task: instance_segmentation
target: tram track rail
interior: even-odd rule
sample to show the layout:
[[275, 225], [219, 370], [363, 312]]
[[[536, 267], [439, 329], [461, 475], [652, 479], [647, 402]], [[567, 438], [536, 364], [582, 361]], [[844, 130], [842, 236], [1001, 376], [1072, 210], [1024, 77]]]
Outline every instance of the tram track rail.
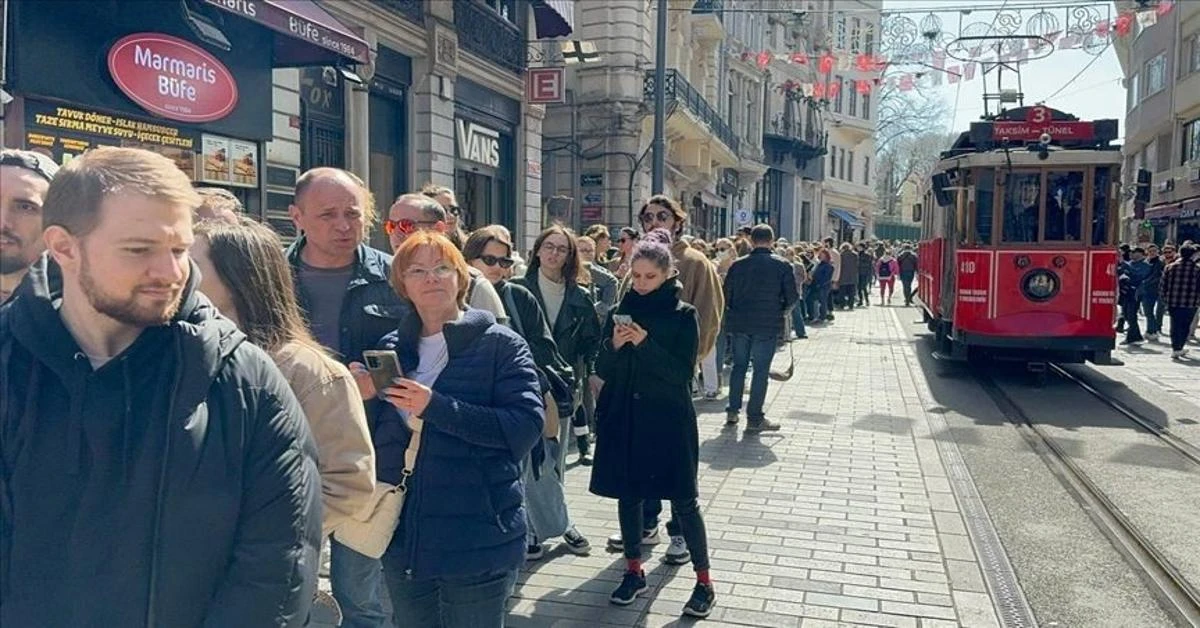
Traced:
[[[1094, 480], [1087, 475], [1076, 461], [988, 375], [976, 373], [975, 378], [1003, 414], [1016, 428], [1026, 442], [1045, 464], [1119, 553], [1140, 572], [1142, 578], [1157, 596], [1164, 608], [1184, 625], [1200, 627], [1200, 592], [1120, 509]], [[1200, 465], [1195, 448], [1112, 399], [1056, 365], [1048, 365], [1051, 370], [1083, 387], [1116, 412], [1141, 426], [1182, 456]]]

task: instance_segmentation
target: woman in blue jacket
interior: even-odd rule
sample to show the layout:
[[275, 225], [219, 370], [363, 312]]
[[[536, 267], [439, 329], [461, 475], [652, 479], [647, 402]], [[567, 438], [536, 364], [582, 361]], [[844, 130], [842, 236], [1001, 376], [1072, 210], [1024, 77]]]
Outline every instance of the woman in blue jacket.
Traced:
[[390, 275], [398, 293], [413, 304], [415, 313], [381, 341], [381, 347], [396, 351], [404, 375], [380, 395], [391, 405], [377, 418], [375, 429], [378, 480], [396, 485], [401, 478], [409, 439], [419, 433], [420, 445], [399, 525], [382, 561], [398, 626], [503, 627], [506, 603], [526, 554], [526, 514], [522, 502], [521, 463], [543, 432], [543, 399], [535, 366], [526, 342], [486, 311], [465, 308], [465, 297], [469, 279], [468, 267], [460, 252], [441, 234], [422, 232], [410, 236], [396, 252]]

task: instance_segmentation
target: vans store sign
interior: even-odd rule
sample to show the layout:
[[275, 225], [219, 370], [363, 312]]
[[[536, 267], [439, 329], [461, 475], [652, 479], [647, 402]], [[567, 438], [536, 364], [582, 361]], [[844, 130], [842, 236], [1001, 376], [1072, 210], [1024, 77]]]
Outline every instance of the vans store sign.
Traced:
[[456, 119], [456, 131], [458, 154], [459, 158], [495, 168], [500, 167], [500, 153], [499, 132], [461, 119]]
[[108, 54], [108, 68], [113, 81], [122, 92], [144, 109], [161, 117], [188, 123], [201, 123], [219, 120], [232, 112], [238, 101], [238, 88], [231, 72], [216, 58], [201, 48], [179, 38], [157, 33], [137, 33], [122, 38], [113, 45]]

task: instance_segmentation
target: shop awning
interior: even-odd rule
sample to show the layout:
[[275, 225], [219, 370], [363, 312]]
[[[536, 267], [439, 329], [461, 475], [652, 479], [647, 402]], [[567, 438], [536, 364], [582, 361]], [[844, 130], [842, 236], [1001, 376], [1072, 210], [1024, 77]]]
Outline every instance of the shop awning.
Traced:
[[262, 25], [283, 35], [275, 38], [274, 60], [277, 67], [289, 67], [336, 64], [339, 59], [345, 59], [364, 64], [369, 63], [368, 46], [363, 39], [312, 0], [256, 0], [252, 2], [227, 2], [223, 0], [205, 0], [208, 4]]
[[1146, 208], [1144, 215], [1145, 219], [1166, 219], [1174, 217], [1178, 215], [1181, 207], [1181, 203], [1176, 202], [1161, 204]]
[[839, 219], [844, 222], [849, 226], [856, 229], [865, 227], [865, 224], [859, 216], [849, 210], [840, 208], [835, 208], [831, 207], [829, 210], [829, 214], [834, 217]]
[[544, 39], [569, 36], [574, 30], [574, 0], [530, 0], [534, 13], [536, 39]]

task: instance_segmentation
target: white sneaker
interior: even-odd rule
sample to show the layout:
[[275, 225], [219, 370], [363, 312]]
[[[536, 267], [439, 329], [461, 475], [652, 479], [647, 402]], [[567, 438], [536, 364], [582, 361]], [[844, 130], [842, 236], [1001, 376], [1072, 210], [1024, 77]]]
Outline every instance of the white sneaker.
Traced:
[[[648, 530], [644, 530], [641, 544], [645, 546], [658, 544], [660, 542], [659, 531], [659, 527]], [[610, 549], [617, 550], [623, 549], [623, 539], [621, 533], [619, 532], [610, 536], [607, 540], [607, 545]]]
[[673, 565], [682, 565], [690, 562], [691, 558], [689, 550], [683, 536], [670, 536], [671, 542], [664, 555], [663, 562]]
[[1181, 359], [1185, 354], [1185, 352], [1181, 350], [1176, 350], [1171, 352], [1171, 359], [1176, 360]]

